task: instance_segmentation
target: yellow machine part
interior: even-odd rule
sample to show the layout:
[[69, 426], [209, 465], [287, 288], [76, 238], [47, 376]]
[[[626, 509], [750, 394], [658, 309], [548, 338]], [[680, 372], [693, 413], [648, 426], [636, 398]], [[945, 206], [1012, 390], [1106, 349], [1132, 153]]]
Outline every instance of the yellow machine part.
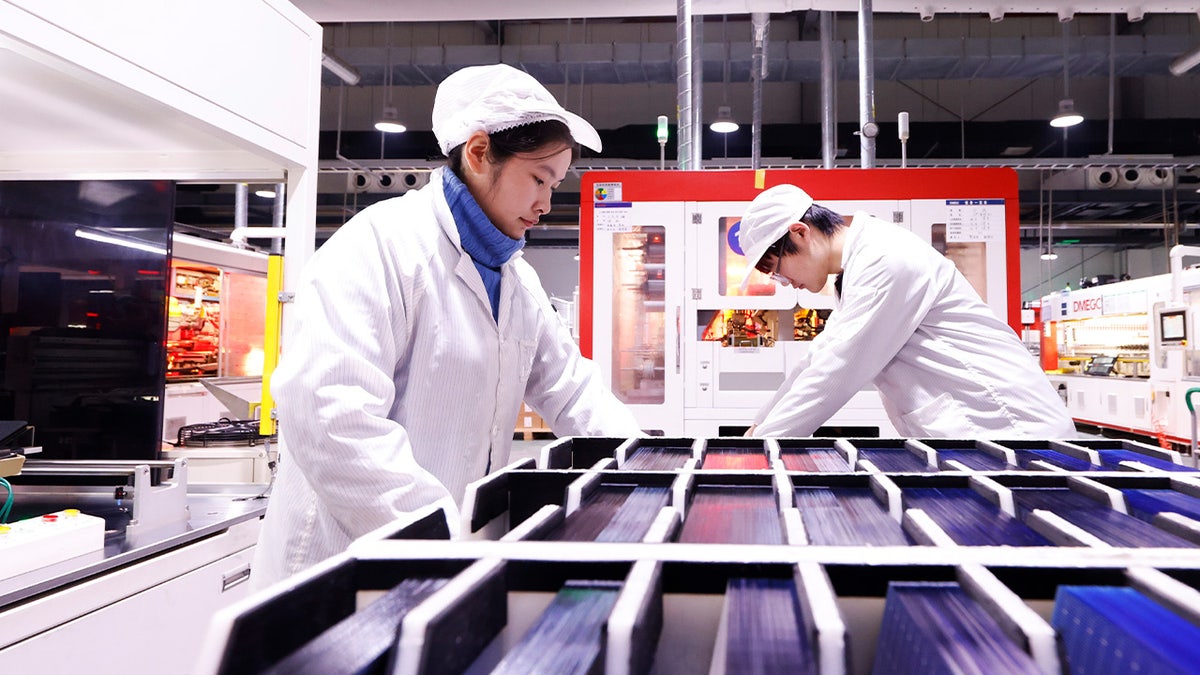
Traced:
[[274, 404], [270, 391], [271, 376], [278, 362], [281, 326], [282, 306], [279, 297], [283, 287], [283, 255], [271, 254], [268, 259], [267, 298], [264, 332], [264, 359], [262, 385], [260, 424], [259, 434], [266, 436], [273, 435], [275, 431], [275, 421], [273, 416]]

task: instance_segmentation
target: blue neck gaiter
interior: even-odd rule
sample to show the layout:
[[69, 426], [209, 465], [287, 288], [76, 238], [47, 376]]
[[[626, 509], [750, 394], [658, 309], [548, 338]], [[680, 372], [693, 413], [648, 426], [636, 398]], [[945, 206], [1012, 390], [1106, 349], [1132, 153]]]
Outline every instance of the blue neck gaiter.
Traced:
[[458, 229], [463, 249], [471, 258], [481, 277], [489, 299], [494, 319], [498, 321], [501, 274], [501, 268], [524, 244], [524, 240], [514, 240], [499, 230], [488, 218], [463, 182], [451, 170], [447, 169], [442, 173], [444, 194]]

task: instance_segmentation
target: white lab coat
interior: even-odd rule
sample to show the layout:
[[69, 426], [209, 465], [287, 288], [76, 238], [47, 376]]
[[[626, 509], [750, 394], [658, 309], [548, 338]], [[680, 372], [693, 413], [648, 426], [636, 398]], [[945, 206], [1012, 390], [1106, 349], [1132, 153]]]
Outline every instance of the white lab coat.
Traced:
[[1028, 350], [1008, 325], [997, 318], [951, 261], [909, 231], [859, 211], [846, 230], [842, 256], [842, 295], [823, 332], [813, 341], [806, 361], [793, 370], [779, 391], [758, 413], [754, 436], [809, 436], [864, 386], [873, 383], [880, 393], [889, 418], [901, 436], [957, 438], [1065, 438], [1075, 436], [1074, 426], [1063, 403]]
[[483, 282], [470, 257], [462, 249], [458, 231], [445, 199], [440, 168], [425, 188], [373, 205], [351, 219], [314, 254], [296, 295], [294, 321], [271, 385], [280, 418], [282, 457], [254, 562], [255, 587], [260, 587], [344, 550], [353, 539], [423, 506], [441, 501], [455, 517], [467, 484], [508, 463], [514, 428], [522, 399], [540, 414], [557, 435], [639, 435], [636, 419], [602, 383], [597, 367], [581, 356], [571, 336], [557, 318], [534, 270], [517, 253], [502, 267], [498, 322], [494, 319]]

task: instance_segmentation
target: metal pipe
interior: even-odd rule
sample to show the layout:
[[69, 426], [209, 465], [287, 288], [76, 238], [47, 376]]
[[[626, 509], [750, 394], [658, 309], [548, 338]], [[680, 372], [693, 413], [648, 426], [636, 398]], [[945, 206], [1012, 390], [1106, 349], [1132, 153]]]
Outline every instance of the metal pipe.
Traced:
[[244, 183], [237, 183], [235, 186], [235, 203], [234, 228], [231, 234], [231, 239], [235, 245], [245, 245], [245, 239], [244, 235], [239, 238], [239, 233], [247, 228], [248, 222], [248, 186]]
[[821, 71], [820, 93], [822, 116], [822, 150], [823, 168], [833, 169], [836, 155], [836, 82], [834, 70], [833, 53], [834, 11], [821, 11], [820, 16]]
[[705, 128], [703, 112], [703, 84], [704, 80], [703, 63], [703, 16], [697, 14], [694, 18], [693, 37], [693, 108], [694, 112], [693, 119], [692, 168], [696, 170], [703, 169], [703, 133]]
[[859, 106], [861, 153], [861, 168], [873, 168], [875, 164], [877, 126], [875, 122], [873, 50], [873, 21], [871, 0], [859, 0], [858, 32], [859, 84]]
[[753, 98], [751, 169], [759, 170], [761, 162], [762, 89], [767, 66], [766, 53], [768, 45], [769, 17], [768, 13], [752, 13], [753, 38], [754, 44], [753, 59], [751, 77], [753, 85], [752, 100]]
[[678, 0], [677, 11], [676, 79], [677, 85], [677, 116], [678, 120], [677, 143], [677, 162], [679, 170], [688, 170], [694, 168], [692, 164], [693, 140], [692, 77], [692, 0]]
[[[273, 212], [273, 228], [284, 228], [284, 223], [286, 192], [286, 183], [281, 182], [275, 185], [275, 200]], [[273, 239], [269, 253], [278, 255], [283, 253], [282, 243], [282, 239]]]
[[1111, 155], [1114, 151], [1114, 127], [1115, 105], [1115, 79], [1116, 43], [1115, 39], [1116, 29], [1116, 14], [1110, 14], [1109, 54], [1109, 78], [1108, 103], [1107, 154]]

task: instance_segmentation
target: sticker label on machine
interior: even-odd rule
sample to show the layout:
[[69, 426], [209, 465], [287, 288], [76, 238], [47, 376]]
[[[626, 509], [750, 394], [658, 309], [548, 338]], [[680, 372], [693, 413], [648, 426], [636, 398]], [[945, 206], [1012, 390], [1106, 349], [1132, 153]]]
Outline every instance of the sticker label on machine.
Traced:
[[599, 202], [594, 204], [594, 231], [612, 233], [633, 232], [633, 227], [630, 217], [632, 202]]
[[1005, 233], [1005, 199], [969, 199], [967, 200], [946, 200], [947, 209], [946, 238], [947, 242], [975, 242], [1002, 241]]

